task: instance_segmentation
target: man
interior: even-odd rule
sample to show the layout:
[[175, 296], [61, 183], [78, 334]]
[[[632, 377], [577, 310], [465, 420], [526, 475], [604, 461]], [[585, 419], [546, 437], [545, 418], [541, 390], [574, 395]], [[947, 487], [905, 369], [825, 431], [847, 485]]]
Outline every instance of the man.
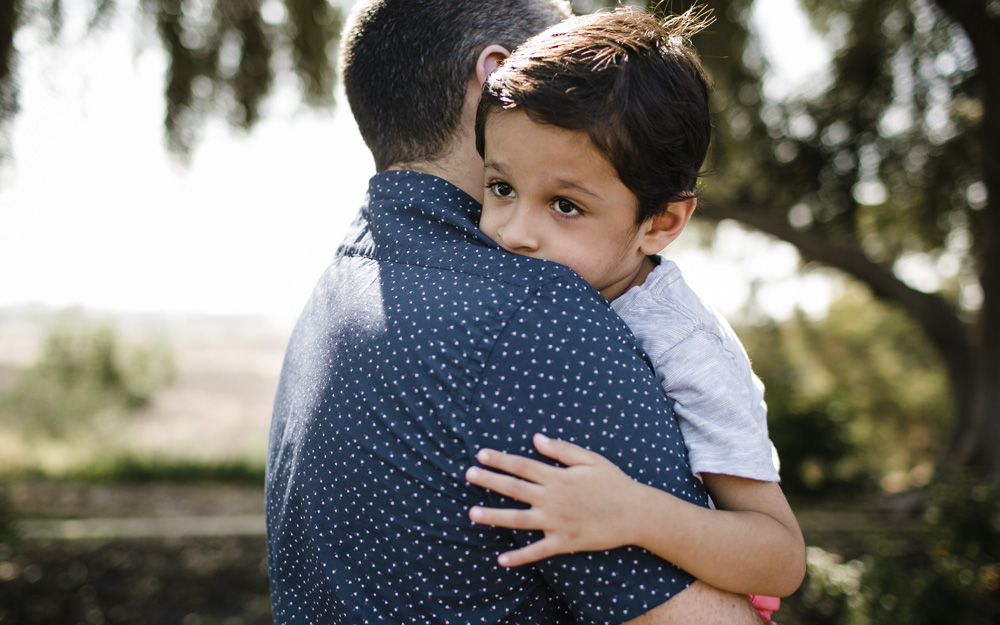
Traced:
[[463, 476], [481, 447], [531, 455], [531, 437], [536, 431], [578, 442], [610, 458], [635, 479], [704, 504], [704, 491], [689, 470], [680, 434], [658, 383], [632, 336], [601, 295], [565, 266], [506, 253], [476, 228], [483, 194], [483, 165], [474, 147], [474, 116], [483, 79], [522, 40], [569, 14], [559, 0], [365, 0], [344, 37], [343, 78], [351, 108], [378, 167], [362, 211], [303, 312], [290, 341], [275, 402], [266, 484], [269, 562], [275, 623], [606, 623], [637, 622], [759, 623], [746, 599], [707, 587], [677, 568], [637, 548], [560, 556], [535, 565], [504, 570], [495, 557], [538, 536], [470, 523], [470, 506], [503, 504], [502, 498], [467, 483]]

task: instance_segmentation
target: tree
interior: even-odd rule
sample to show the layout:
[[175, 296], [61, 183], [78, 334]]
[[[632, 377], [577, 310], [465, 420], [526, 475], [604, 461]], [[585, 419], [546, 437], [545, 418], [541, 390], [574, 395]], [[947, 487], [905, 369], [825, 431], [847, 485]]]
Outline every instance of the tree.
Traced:
[[[706, 187], [701, 217], [706, 220], [733, 220], [793, 244], [807, 262], [835, 268], [865, 284], [875, 296], [902, 309], [925, 334], [947, 367], [953, 401], [954, 431], [941, 463], [970, 466], [994, 481], [1000, 480], [1000, 2], [996, 0], [799, 0], [833, 52], [829, 76], [822, 91], [774, 100], [765, 92], [766, 63], [748, 23], [753, 0], [705, 1], [717, 10], [717, 24], [694, 41], [714, 78], [717, 137], [713, 155], [714, 177]], [[276, 67], [287, 65], [299, 76], [306, 102], [328, 105], [332, 92], [331, 49], [340, 26], [340, 13], [323, 0], [139, 0], [142, 13], [153, 22], [171, 61], [165, 88], [168, 147], [182, 154], [191, 148], [201, 123], [208, 115], [225, 114], [233, 124], [250, 128], [260, 115], [259, 106], [272, 87]], [[47, 20], [58, 35], [63, 0], [0, 0], [0, 130], [16, 109], [14, 32], [29, 20]], [[99, 24], [116, 8], [116, 0], [93, 0], [94, 24]], [[688, 4], [650, 0], [649, 4], [682, 11]]]
[[793, 244], [805, 261], [837, 269], [866, 285], [875, 296], [900, 308], [915, 321], [947, 366], [953, 400], [954, 431], [941, 463], [972, 467], [989, 480], [1000, 480], [1000, 2], [978, 0], [799, 0], [833, 52], [829, 78], [821, 92], [773, 100], [765, 93], [766, 64], [748, 24], [751, 1], [727, 2], [708, 34], [694, 40], [715, 81], [716, 139], [712, 166], [716, 173], [706, 186], [702, 218], [715, 221], [730, 219]]
[[873, 486], [891, 494], [925, 486], [933, 476], [934, 453], [951, 426], [948, 381], [940, 357], [904, 310], [878, 302], [863, 285], [851, 281], [822, 317], [813, 317], [800, 312], [785, 320], [760, 319], [736, 329], [753, 359], [755, 372], [765, 381], [770, 436], [782, 458], [782, 489], [791, 497], [826, 497], [837, 494], [872, 492]]
[[[196, 143], [199, 129], [209, 116], [224, 115], [233, 126], [249, 129], [260, 119], [261, 105], [273, 89], [275, 76], [281, 72], [295, 72], [305, 101], [309, 106], [332, 106], [334, 78], [333, 49], [341, 28], [341, 12], [324, 0], [137, 0], [139, 27], [155, 32], [170, 61], [164, 83], [166, 110], [164, 125], [168, 150], [185, 157]], [[0, 160], [10, 154], [3, 135], [18, 110], [16, 33], [25, 25], [38, 22], [45, 26], [51, 41], [59, 40], [64, 20], [64, 0], [0, 0]], [[108, 24], [118, 9], [120, 0], [91, 0], [88, 31], [98, 30]]]

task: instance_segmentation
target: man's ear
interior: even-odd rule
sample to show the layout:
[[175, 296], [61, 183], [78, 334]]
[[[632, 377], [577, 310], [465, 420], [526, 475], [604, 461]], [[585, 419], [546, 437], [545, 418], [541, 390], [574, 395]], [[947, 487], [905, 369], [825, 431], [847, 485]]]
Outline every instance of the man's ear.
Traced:
[[640, 251], [646, 255], [654, 255], [660, 252], [676, 239], [686, 226], [690, 219], [697, 205], [697, 198], [691, 197], [683, 200], [669, 203], [663, 213], [649, 219], [643, 226], [645, 230], [640, 241]]
[[510, 56], [510, 52], [502, 46], [494, 44], [484, 48], [477, 59], [476, 68], [476, 75], [478, 80], [479, 86], [482, 86], [488, 76], [497, 69], [501, 62]]

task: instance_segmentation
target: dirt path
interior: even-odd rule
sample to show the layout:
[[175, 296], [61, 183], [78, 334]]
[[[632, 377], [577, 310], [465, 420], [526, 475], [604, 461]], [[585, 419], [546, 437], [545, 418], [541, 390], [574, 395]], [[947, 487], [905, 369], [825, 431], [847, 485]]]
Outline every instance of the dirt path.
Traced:
[[267, 625], [271, 622], [264, 533], [262, 488], [225, 484], [198, 484], [90, 485], [53, 482], [19, 482], [7, 485], [8, 499], [16, 516], [17, 539], [5, 543], [0, 537], [0, 624], [37, 625], [84, 623], [134, 625]]
[[[151, 315], [109, 316], [92, 313], [83, 319], [88, 322], [111, 321], [124, 341], [165, 340], [174, 353], [178, 372], [174, 384], [160, 392], [148, 408], [135, 415], [119, 434], [119, 445], [139, 455], [146, 451], [167, 455], [217, 460], [264, 456], [274, 391], [290, 329], [259, 318], [191, 317], [168, 317]], [[55, 314], [7, 313], [0, 315], [0, 385], [12, 379], [18, 371], [33, 364], [40, 355], [46, 336], [58, 318]]]
[[264, 537], [263, 495], [262, 488], [227, 484], [199, 484], [91, 485], [54, 482], [18, 482], [8, 486], [8, 501], [15, 512], [17, 534], [21, 539], [31, 541], [72, 540], [101, 540], [147, 538], [181, 538], [247, 536]]

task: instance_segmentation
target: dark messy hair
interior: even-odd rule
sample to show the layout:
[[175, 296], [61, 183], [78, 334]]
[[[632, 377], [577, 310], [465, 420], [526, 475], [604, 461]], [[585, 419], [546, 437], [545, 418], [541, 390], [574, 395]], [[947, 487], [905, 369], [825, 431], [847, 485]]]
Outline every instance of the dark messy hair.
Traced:
[[381, 171], [394, 164], [431, 160], [442, 155], [448, 149], [458, 127], [469, 80], [481, 51], [489, 45], [498, 44], [512, 50], [533, 35], [570, 15], [569, 4], [564, 0], [363, 0], [354, 11], [342, 36], [341, 73], [347, 97], [362, 136], [373, 155], [377, 169]]
[[688, 39], [711, 23], [710, 11], [694, 6], [684, 14], [662, 19], [630, 6], [576, 17], [540, 33], [517, 49], [485, 82], [476, 120], [476, 145], [481, 156], [485, 150], [484, 129], [489, 116], [505, 109], [521, 109], [533, 120], [571, 130], [583, 130], [614, 167], [621, 181], [638, 199], [637, 224], [663, 212], [667, 203], [693, 197], [711, 139], [709, 100], [710, 81]]

